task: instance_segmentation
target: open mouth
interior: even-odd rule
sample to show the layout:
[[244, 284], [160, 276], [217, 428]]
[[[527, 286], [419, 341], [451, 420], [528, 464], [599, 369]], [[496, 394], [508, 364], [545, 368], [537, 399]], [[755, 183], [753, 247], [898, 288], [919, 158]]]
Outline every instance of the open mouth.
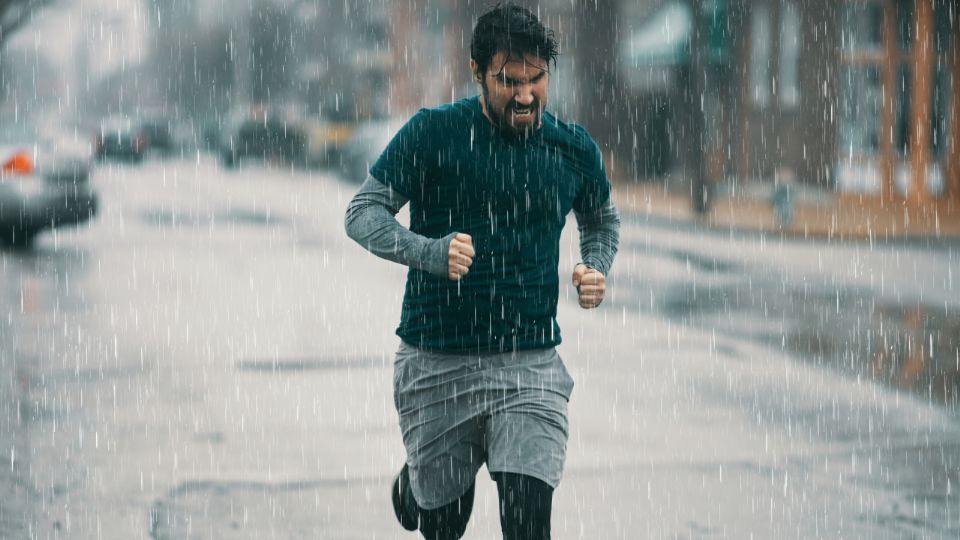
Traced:
[[511, 110], [511, 116], [514, 122], [518, 122], [522, 123], [531, 122], [535, 117], [536, 110], [533, 106], [521, 107], [514, 106]]

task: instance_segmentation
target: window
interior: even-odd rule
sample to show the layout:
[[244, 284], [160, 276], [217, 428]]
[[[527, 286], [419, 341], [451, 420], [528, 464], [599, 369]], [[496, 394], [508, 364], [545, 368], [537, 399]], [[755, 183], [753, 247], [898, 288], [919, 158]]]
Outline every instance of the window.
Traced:
[[933, 95], [931, 104], [932, 126], [933, 131], [931, 141], [933, 155], [940, 160], [946, 157], [947, 139], [950, 133], [951, 101], [953, 92], [960, 91], [953, 79], [950, 55], [955, 34], [951, 29], [956, 28], [957, 7], [951, 8], [947, 0], [935, 0], [933, 45], [936, 56], [934, 67]]
[[779, 78], [779, 93], [781, 105], [787, 108], [795, 108], [799, 103], [799, 79], [800, 37], [800, 13], [797, 4], [792, 0], [787, 0], [783, 3], [781, 12]]
[[[924, 190], [935, 196], [943, 192], [947, 156], [947, 139], [950, 133], [950, 110], [953, 91], [951, 45], [953, 37], [955, 0], [923, 0], [933, 12], [917, 10], [917, 0], [845, 0], [841, 8], [840, 78], [837, 186], [840, 190], [904, 196], [915, 189], [914, 176], [919, 169], [925, 169]], [[930, 39], [932, 64], [920, 63], [915, 50], [919, 41], [918, 31], [931, 33], [923, 39]], [[922, 137], [929, 140], [929, 148], [917, 148], [920, 127], [930, 130]]]
[[899, 156], [904, 156], [909, 152], [911, 136], [910, 122], [913, 78], [913, 70], [911, 66], [905, 63], [898, 68], [894, 82], [894, 124], [893, 137], [894, 149]]
[[880, 66], [875, 64], [848, 64], [841, 67], [839, 115], [839, 161], [835, 180], [839, 191], [878, 194], [881, 190], [881, 174], [878, 161], [869, 158], [880, 153], [880, 141], [883, 100], [883, 88]]
[[753, 102], [759, 109], [768, 105], [771, 93], [770, 68], [771, 56], [770, 45], [771, 41], [770, 10], [767, 4], [756, 4], [751, 13], [751, 55], [750, 76], [751, 94]]
[[[840, 7], [840, 50], [842, 62], [840, 68], [838, 122], [838, 161], [835, 177], [837, 189], [844, 192], [868, 193], [878, 195], [882, 192], [883, 180], [882, 160], [878, 159], [890, 137], [906, 138], [905, 134], [894, 135], [895, 128], [885, 125], [887, 118], [884, 114], [885, 87], [886, 61], [884, 35], [885, 2], [880, 0], [845, 0]], [[898, 95], [903, 101], [908, 95], [906, 89]]]
[[880, 124], [883, 94], [880, 67], [875, 65], [847, 65], [843, 67], [841, 78], [840, 121], [840, 141], [843, 157], [850, 159], [865, 154], [874, 154], [880, 150]]
[[846, 1], [842, 9], [842, 20], [841, 47], [845, 52], [866, 53], [882, 53], [883, 45], [883, 5], [879, 2], [856, 2]]
[[899, 49], [906, 52], [911, 50], [915, 37], [916, 23], [915, 0], [895, 0], [895, 11], [897, 34], [897, 45]]

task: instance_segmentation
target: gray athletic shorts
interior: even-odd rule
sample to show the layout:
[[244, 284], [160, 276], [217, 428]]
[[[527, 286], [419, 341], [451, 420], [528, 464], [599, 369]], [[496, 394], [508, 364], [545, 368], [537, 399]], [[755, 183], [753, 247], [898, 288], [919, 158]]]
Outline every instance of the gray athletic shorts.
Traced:
[[424, 509], [434, 509], [454, 501], [465, 493], [472, 484], [481, 465], [486, 463], [489, 473], [502, 472], [517, 473], [535, 477], [555, 488], [560, 480], [565, 459], [568, 434], [567, 405], [574, 383], [555, 348], [498, 354], [462, 355], [424, 351], [401, 341], [394, 365], [394, 395], [409, 467], [410, 482], [417, 504]]

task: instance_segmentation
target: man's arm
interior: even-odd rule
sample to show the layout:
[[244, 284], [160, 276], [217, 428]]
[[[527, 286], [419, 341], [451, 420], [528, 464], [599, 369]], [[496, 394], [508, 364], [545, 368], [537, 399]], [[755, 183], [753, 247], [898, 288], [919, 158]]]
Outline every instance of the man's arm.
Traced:
[[605, 294], [605, 276], [609, 271], [618, 248], [619, 238], [619, 214], [611, 201], [595, 211], [583, 213], [575, 211], [580, 237], [580, 247], [582, 262], [575, 266], [572, 278], [573, 285], [577, 288], [580, 306], [586, 309], [595, 308], [602, 302]]
[[467, 235], [452, 233], [442, 238], [436, 239], [419, 235], [403, 227], [396, 219], [396, 215], [408, 199], [369, 175], [348, 206], [345, 216], [345, 226], [348, 236], [365, 248], [379, 257], [425, 271], [437, 277], [458, 279], [467, 273], [473, 257], [472, 247], [465, 249], [464, 244], [470, 242]]
[[580, 234], [580, 249], [582, 261], [585, 265], [607, 275], [613, 263], [614, 258], [618, 250], [620, 218], [619, 213], [610, 200], [606, 205], [593, 212], [585, 213], [575, 212]]

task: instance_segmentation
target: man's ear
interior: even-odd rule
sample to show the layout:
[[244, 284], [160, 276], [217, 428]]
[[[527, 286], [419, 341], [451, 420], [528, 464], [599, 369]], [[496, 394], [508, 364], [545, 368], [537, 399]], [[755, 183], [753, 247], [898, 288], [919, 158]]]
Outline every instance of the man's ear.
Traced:
[[469, 63], [471, 72], [475, 81], [478, 82], [482, 82], [482, 78], [478, 70], [478, 65], [475, 60], [471, 58]]

